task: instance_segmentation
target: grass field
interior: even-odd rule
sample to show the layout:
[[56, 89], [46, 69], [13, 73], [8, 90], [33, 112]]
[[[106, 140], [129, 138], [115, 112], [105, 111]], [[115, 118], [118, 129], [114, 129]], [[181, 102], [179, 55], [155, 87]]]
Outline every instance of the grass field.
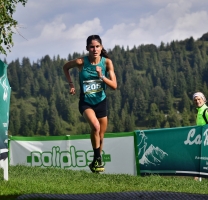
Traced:
[[176, 177], [170, 176], [166, 177], [157, 175], [146, 176], [144, 177], [120, 174], [96, 174], [85, 171], [78, 171], [50, 168], [29, 167], [23, 166], [9, 166], [9, 180], [7, 181], [3, 180], [3, 171], [4, 170], [0, 169], [0, 199], [9, 199], [13, 200], [19, 196], [25, 194], [37, 193], [58, 194], [82, 194], [97, 193], [116, 192], [139, 191], [161, 191], [178, 192], [200, 194], [208, 194], [208, 179], [203, 178], [201, 182], [193, 180], [193, 177]]

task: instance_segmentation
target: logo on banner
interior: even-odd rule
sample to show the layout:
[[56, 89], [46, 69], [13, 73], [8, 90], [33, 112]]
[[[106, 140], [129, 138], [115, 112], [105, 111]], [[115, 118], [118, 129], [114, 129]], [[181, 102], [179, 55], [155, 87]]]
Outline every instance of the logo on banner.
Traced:
[[[8, 134], [8, 126], [9, 122], [4, 122], [6, 123], [2, 123], [2, 127], [5, 128], [1, 131], [4, 132], [7, 137]], [[7, 138], [4, 140], [4, 144], [8, 144], [8, 138]], [[9, 120], [9, 116], [8, 118], [9, 114], [7, 111], [7, 121]]]
[[[201, 134], [195, 135], [196, 131], [196, 129], [194, 128], [190, 130], [187, 136], [186, 142], [185, 140], [184, 143], [186, 145], [194, 145], [192, 144], [201, 145], [202, 143], [202, 139]], [[208, 144], [208, 129], [206, 129], [203, 134], [205, 137], [204, 142], [204, 146], [207, 146]]]
[[138, 153], [139, 157], [141, 154], [141, 159], [139, 159], [139, 163], [143, 165], [152, 165], [157, 166], [155, 165], [160, 165], [161, 161], [167, 156], [169, 155], [158, 147], [156, 147], [153, 145], [151, 144], [147, 149], [147, 142], [145, 141], [147, 138], [143, 131], [140, 131], [139, 137], [141, 137], [140, 143], [137, 145], [138, 149]]
[[6, 75], [2, 75], [4, 76], [0, 77], [0, 83], [4, 91], [3, 95], [3, 99], [5, 102], [6, 100], [7, 102], [8, 96], [9, 91], [8, 93], [9, 87], [6, 82], [7, 80], [7, 76]]
[[[34, 151], [30, 153], [30, 156], [27, 156], [27, 163], [31, 165], [31, 166], [56, 167], [64, 169], [69, 168], [77, 167], [79, 168], [88, 166], [92, 161], [93, 159], [94, 153], [92, 150], [86, 152], [82, 150], [76, 150], [75, 146], [70, 146], [69, 151], [60, 151], [60, 147], [58, 146], [53, 146], [51, 151], [46, 151], [42, 152]], [[106, 162], [111, 162], [111, 155], [109, 154], [105, 154], [104, 150], [103, 152], [102, 150], [102, 157], [103, 163], [105, 166]]]

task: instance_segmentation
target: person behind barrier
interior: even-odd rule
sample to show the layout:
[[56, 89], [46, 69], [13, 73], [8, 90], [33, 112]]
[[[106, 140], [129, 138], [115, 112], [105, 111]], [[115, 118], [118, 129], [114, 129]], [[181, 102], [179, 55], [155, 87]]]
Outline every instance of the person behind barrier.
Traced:
[[80, 92], [79, 107], [79, 111], [84, 117], [89, 124], [91, 128], [91, 142], [93, 149], [94, 153], [94, 157], [92, 163], [88, 166], [92, 172], [104, 172], [104, 167], [102, 163], [101, 152], [102, 152], [103, 144], [104, 133], [106, 132], [108, 122], [107, 115], [107, 106], [105, 88], [106, 90], [106, 85], [115, 90], [117, 87], [117, 82], [113, 64], [102, 44], [102, 41], [99, 35], [92, 35], [87, 38], [87, 44], [86, 49], [88, 52], [88, 56], [86, 56], [69, 61], [63, 66], [64, 73], [69, 83], [69, 91], [71, 95], [75, 95], [75, 88], [70, 75], [69, 72], [70, 69], [77, 67], [79, 71]]
[[193, 98], [194, 105], [196, 106], [197, 111], [196, 124], [199, 125], [203, 125], [208, 124], [208, 106], [206, 104], [206, 99], [203, 93], [199, 92], [195, 92], [197, 93], [194, 93]]
[[[193, 94], [193, 102], [197, 110], [196, 123], [198, 125], [203, 125], [208, 124], [208, 106], [206, 104], [206, 99], [203, 93], [199, 92], [197, 92]], [[198, 180], [199, 178], [200, 177], [195, 177], [195, 180]]]

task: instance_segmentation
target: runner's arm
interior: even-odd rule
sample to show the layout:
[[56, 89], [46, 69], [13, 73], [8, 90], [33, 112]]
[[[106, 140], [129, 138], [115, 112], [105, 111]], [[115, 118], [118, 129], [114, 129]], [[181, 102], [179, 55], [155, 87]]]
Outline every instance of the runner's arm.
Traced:
[[63, 70], [65, 75], [67, 80], [68, 80], [70, 88], [70, 94], [73, 94], [71, 95], [75, 94], [75, 88], [69, 72], [69, 70], [76, 67], [80, 69], [78, 70], [81, 70], [81, 66], [82, 68], [84, 62], [83, 59], [84, 58], [79, 58], [74, 60], [68, 61], [65, 65], [64, 63]]
[[105, 77], [103, 79], [104, 82], [110, 87], [115, 90], [117, 87], [117, 83], [116, 76], [114, 71], [114, 67], [112, 61], [110, 59], [106, 58], [106, 68], [109, 75], [109, 78]]

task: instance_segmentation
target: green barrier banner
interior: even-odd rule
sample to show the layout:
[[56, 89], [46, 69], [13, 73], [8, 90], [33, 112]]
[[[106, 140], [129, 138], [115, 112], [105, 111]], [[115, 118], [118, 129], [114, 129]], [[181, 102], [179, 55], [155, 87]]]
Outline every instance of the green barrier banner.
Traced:
[[208, 175], [208, 125], [202, 127], [202, 134], [201, 138], [202, 139], [198, 138], [198, 143], [202, 144], [201, 145], [201, 157], [197, 157], [198, 160], [200, 160], [200, 175]]
[[7, 65], [0, 60], [0, 160], [2, 159], [6, 159], [8, 156], [8, 133], [9, 115], [10, 97], [11, 88], [10, 87], [7, 76]]
[[136, 135], [138, 156], [137, 157], [139, 165], [140, 173], [142, 175], [148, 174], [179, 175], [199, 176], [203, 177], [208, 175], [208, 125], [203, 126], [195, 126], [176, 128], [159, 129], [145, 130], [139, 130], [135, 131]]

